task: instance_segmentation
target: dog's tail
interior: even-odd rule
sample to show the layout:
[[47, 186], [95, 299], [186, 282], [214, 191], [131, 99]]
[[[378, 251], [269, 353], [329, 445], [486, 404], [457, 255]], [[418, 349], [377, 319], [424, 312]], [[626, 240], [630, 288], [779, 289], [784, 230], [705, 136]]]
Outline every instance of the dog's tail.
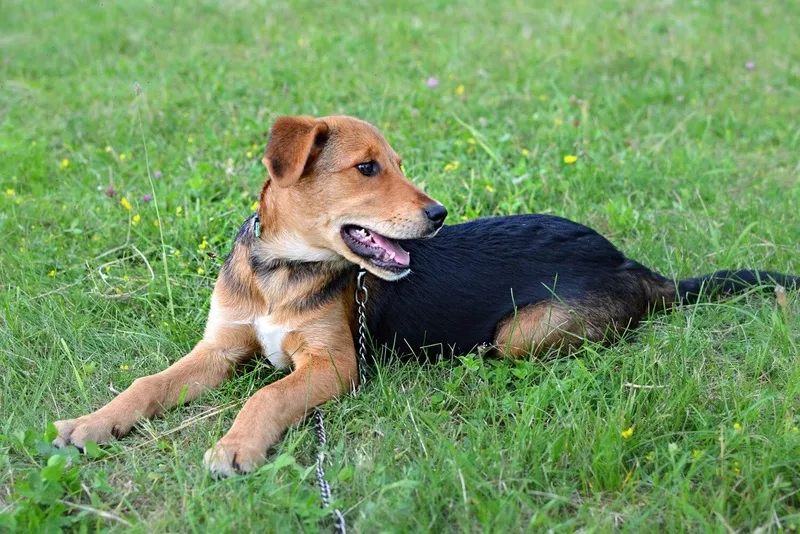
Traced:
[[788, 290], [800, 289], [800, 277], [791, 275], [767, 271], [745, 270], [723, 270], [710, 274], [704, 275], [699, 277], [680, 280], [677, 285], [677, 301], [684, 304], [696, 303], [702, 296], [709, 297], [725, 297], [745, 292], [750, 289], [759, 288], [765, 291], [773, 291], [778, 284]]

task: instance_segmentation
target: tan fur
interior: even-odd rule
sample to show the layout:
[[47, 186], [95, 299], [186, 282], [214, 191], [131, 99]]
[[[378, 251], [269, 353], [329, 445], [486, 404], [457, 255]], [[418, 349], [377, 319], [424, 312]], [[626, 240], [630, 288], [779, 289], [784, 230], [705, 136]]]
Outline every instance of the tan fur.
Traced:
[[542, 302], [521, 309], [516, 313], [499, 322], [493, 346], [501, 354], [513, 357], [521, 357], [531, 355], [539, 355], [551, 349], [563, 349], [580, 344], [583, 339], [583, 332], [579, 322], [563, 303], [557, 302]]

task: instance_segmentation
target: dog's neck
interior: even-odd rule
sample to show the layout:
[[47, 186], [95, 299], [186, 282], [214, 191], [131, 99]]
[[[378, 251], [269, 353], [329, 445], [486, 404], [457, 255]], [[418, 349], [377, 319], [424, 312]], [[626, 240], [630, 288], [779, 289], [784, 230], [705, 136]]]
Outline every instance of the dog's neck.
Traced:
[[293, 219], [292, 214], [282, 212], [290, 202], [276, 200], [277, 191], [272, 191], [271, 180], [267, 180], [262, 189], [259, 204], [254, 223], [254, 230], [257, 234], [253, 250], [259, 257], [259, 261], [280, 264], [320, 263], [330, 263], [331, 267], [338, 266], [343, 268], [351, 264], [334, 251], [311, 244], [290, 224], [283, 223]]
[[288, 306], [298, 311], [310, 310], [322, 305], [341, 292], [355, 280], [357, 266], [332, 251], [311, 246], [296, 232], [281, 225], [281, 214], [278, 202], [274, 202], [271, 195], [265, 195], [269, 182], [263, 188], [258, 210], [250, 222], [240, 243], [247, 248], [247, 254], [255, 288], [263, 297], [271, 311]]

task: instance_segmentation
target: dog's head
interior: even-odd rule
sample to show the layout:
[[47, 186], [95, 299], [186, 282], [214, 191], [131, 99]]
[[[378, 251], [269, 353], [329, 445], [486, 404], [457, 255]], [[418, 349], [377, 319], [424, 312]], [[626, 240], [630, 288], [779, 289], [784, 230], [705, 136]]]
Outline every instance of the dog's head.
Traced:
[[344, 258], [387, 280], [399, 279], [410, 272], [410, 256], [399, 241], [433, 236], [442, 225], [447, 214], [446, 208], [428, 196], [403, 175], [401, 159], [375, 127], [361, 120], [344, 116], [317, 118], [305, 117], [280, 117], [273, 125], [263, 161], [270, 174], [260, 199], [262, 224], [272, 232], [271, 246], [279, 257], [297, 261], [323, 261]]

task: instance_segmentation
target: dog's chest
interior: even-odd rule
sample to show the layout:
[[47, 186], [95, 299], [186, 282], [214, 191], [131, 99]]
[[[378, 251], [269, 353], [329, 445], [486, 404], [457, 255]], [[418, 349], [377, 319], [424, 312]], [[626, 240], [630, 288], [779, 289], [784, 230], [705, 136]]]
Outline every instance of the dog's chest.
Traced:
[[290, 358], [286, 355], [282, 349], [282, 343], [289, 331], [281, 325], [276, 323], [271, 320], [270, 316], [260, 316], [254, 322], [254, 326], [258, 341], [262, 349], [263, 354], [267, 357], [271, 364], [277, 368], [288, 368], [290, 364]]

